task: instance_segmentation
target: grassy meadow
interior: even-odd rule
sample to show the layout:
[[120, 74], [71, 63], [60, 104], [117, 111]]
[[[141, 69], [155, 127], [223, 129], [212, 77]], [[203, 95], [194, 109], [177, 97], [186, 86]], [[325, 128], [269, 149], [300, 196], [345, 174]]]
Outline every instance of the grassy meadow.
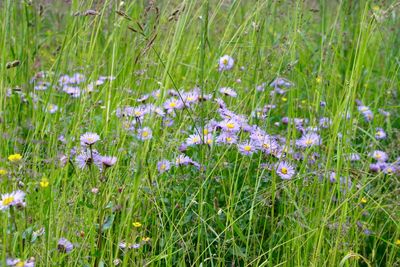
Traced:
[[341, 0], [180, 0], [121, 1], [117, 0], [0, 0], [0, 266], [305, 266], [400, 266], [400, 1]]

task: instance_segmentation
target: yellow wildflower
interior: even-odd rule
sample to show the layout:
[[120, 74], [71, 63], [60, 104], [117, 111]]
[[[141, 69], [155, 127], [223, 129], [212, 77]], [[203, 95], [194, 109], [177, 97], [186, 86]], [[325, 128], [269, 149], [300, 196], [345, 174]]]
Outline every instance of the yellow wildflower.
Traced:
[[139, 222], [133, 222], [133, 226], [136, 228], [138, 228], [142, 226], [143, 225]]
[[12, 162], [16, 162], [21, 160], [22, 159], [22, 155], [17, 153], [18, 154], [13, 154], [8, 157], [8, 160]]
[[40, 186], [43, 188], [45, 188], [49, 186], [49, 182], [47, 178], [45, 177], [43, 177], [40, 182]]

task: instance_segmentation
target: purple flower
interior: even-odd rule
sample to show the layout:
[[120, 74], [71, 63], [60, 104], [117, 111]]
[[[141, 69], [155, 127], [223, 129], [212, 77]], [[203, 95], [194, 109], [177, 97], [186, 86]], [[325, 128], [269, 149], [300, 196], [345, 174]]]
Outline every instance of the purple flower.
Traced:
[[74, 247], [72, 243], [66, 239], [64, 238], [60, 238], [58, 242], [57, 247], [58, 251], [62, 253], [67, 253], [67, 254], [71, 252], [72, 251]]
[[227, 132], [234, 133], [238, 132], [240, 129], [240, 123], [237, 121], [233, 119], [226, 119], [222, 121], [217, 125], [220, 127], [225, 131]]
[[0, 206], [0, 210], [3, 211], [7, 210], [8, 208], [13, 206], [18, 207], [25, 207], [25, 205], [26, 205], [24, 201], [25, 193], [22, 191], [18, 190], [11, 193], [2, 194], [1, 197]]
[[101, 156], [100, 160], [103, 166], [106, 168], [112, 167], [116, 163], [117, 159], [116, 157], [110, 156]]
[[219, 71], [223, 71], [232, 69], [234, 65], [234, 59], [228, 55], [223, 55], [219, 60]]
[[239, 152], [244, 155], [252, 155], [257, 149], [256, 150], [256, 146], [253, 142], [249, 141], [250, 142], [243, 143], [238, 145]]
[[7, 266], [20, 267], [34, 267], [35, 265], [35, 260], [33, 257], [26, 261], [23, 261], [19, 259], [15, 259], [9, 258], [6, 259], [6, 264]]
[[376, 172], [380, 172], [381, 169], [379, 164], [371, 163], [369, 169], [371, 170], [369, 171]]
[[47, 112], [50, 112], [48, 113], [53, 114], [58, 111], [58, 106], [54, 104], [48, 104], [47, 109], [46, 108]]
[[384, 130], [381, 128], [376, 128], [375, 138], [379, 140], [381, 139], [385, 139], [386, 138], [386, 134]]
[[183, 107], [183, 103], [179, 100], [175, 98], [170, 98], [164, 103], [164, 107], [167, 111], [169, 113], [173, 112], [175, 110], [181, 109]]
[[145, 127], [141, 129], [138, 129], [138, 138], [143, 141], [148, 140], [152, 138], [152, 131], [149, 127]]
[[175, 164], [178, 166], [191, 164], [190, 163], [193, 161], [187, 156], [182, 154], [180, 155], [176, 158]]
[[359, 161], [361, 159], [359, 154], [357, 153], [352, 153], [348, 155], [347, 154], [347, 159], [353, 162], [355, 161]]
[[188, 107], [193, 104], [198, 102], [199, 96], [197, 93], [193, 92], [188, 92], [190, 93], [186, 93], [182, 94], [183, 101], [186, 107]]
[[167, 160], [162, 160], [157, 163], [157, 168], [160, 174], [168, 171], [169, 169], [170, 171], [171, 166], [170, 162]]
[[366, 121], [369, 122], [373, 120], [374, 116], [372, 111], [368, 110], [368, 111], [362, 113]]
[[232, 88], [228, 87], [223, 87], [219, 89], [219, 92], [227, 96], [230, 96], [235, 98], [236, 96], [237, 98], [237, 94]]
[[258, 143], [258, 144], [260, 148], [263, 152], [267, 154], [271, 154], [275, 151], [279, 149], [279, 146], [277, 142], [269, 137], [267, 137]]
[[89, 146], [95, 144], [98, 140], [99, 142], [100, 138], [99, 135], [95, 133], [87, 132], [80, 137], [80, 141], [82, 146], [89, 145]]
[[216, 141], [217, 143], [228, 144], [236, 144], [238, 140], [238, 138], [235, 134], [227, 132], [223, 132], [217, 137]]
[[287, 162], [286, 161], [282, 161], [278, 163], [276, 167], [276, 172], [282, 179], [287, 180], [291, 179], [295, 174], [295, 170], [293, 166]]
[[331, 119], [326, 117], [321, 117], [323, 118], [320, 118], [319, 122], [319, 126], [322, 128], [327, 128], [332, 124], [332, 120]]
[[376, 160], [379, 162], [385, 162], [388, 158], [388, 156], [384, 151], [376, 150], [374, 151], [373, 152], [371, 156]]
[[316, 145], [320, 145], [320, 137], [318, 134], [311, 132], [304, 135], [298, 140], [296, 141], [296, 145], [303, 148], [311, 147]]
[[388, 175], [392, 175], [396, 173], [397, 171], [397, 169], [395, 165], [391, 164], [386, 164], [383, 169], [382, 171], [386, 174]]
[[186, 145], [189, 146], [197, 145], [202, 143], [202, 138], [197, 134], [192, 134], [194, 135], [190, 135], [186, 140]]
[[65, 86], [63, 89], [63, 91], [71, 96], [71, 97], [76, 98], [80, 97], [81, 93], [81, 90], [77, 87], [69, 86]]
[[[99, 167], [101, 168], [102, 166], [102, 162], [101, 160], [102, 158], [99, 153], [95, 150], [89, 151], [91, 150], [87, 150], [82, 152], [76, 157], [75, 161], [78, 167], [78, 168], [83, 169], [94, 164]], [[93, 155], [93, 159], [92, 157]]]

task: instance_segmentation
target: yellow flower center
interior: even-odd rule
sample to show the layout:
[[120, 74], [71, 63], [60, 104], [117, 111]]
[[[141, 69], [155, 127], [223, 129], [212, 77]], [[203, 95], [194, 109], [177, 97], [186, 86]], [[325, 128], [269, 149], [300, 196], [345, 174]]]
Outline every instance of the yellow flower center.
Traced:
[[208, 129], [204, 129], [203, 131], [204, 135], [207, 135], [208, 133]]
[[141, 116], [142, 113], [139, 111], [135, 111], [134, 115], [135, 113], [135, 116]]
[[308, 139], [305, 141], [306, 145], [310, 145], [314, 142], [310, 139]]
[[25, 262], [21, 261], [20, 261], [14, 265], [17, 267], [21, 267], [25, 266]]
[[223, 64], [226, 65], [228, 64], [228, 59], [226, 58], [225, 57], [222, 61]]
[[166, 165], [164, 164], [163, 163], [160, 167], [161, 170], [165, 170], [166, 169]]
[[282, 167], [281, 169], [281, 173], [286, 174], [288, 173], [288, 169], [286, 167]]
[[211, 144], [212, 143], [212, 139], [207, 139], [207, 144]]
[[270, 148], [270, 144], [266, 143], [265, 144], [264, 142], [263, 147], [267, 149]]
[[235, 127], [234, 123], [230, 123], [232, 122], [226, 124], [227, 128], [232, 129]]
[[232, 138], [230, 137], [228, 137], [226, 138], [227, 142], [231, 142], [232, 140]]
[[0, 176], [6, 175], [7, 174], [7, 170], [3, 169], [0, 169]]
[[7, 206], [11, 204], [14, 200], [14, 197], [12, 196], [8, 196], [10, 197], [6, 197], [5, 200], [4, 198], [2, 202], [3, 206]]
[[143, 131], [142, 133], [142, 137], [148, 137], [149, 133], [147, 131]]
[[250, 145], [246, 145], [245, 147], [244, 145], [244, 150], [246, 151], [250, 151], [251, 150], [251, 146]]
[[177, 106], [176, 102], [172, 102], [168, 105], [172, 108], [173, 108]]
[[379, 159], [383, 156], [382, 155], [378, 153], [377, 155], [376, 153], [376, 158]]

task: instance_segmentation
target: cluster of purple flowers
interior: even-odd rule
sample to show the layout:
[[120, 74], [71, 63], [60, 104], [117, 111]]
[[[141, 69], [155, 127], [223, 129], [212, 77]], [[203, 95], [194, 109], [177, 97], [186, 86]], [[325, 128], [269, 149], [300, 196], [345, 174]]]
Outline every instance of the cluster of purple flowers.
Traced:
[[79, 169], [84, 169], [93, 165], [97, 166], [101, 170], [106, 169], [116, 164], [117, 158], [112, 156], [103, 156], [96, 150], [91, 147], [100, 140], [99, 134], [88, 132], [83, 134], [80, 138], [81, 147], [82, 149], [80, 153], [76, 156], [75, 161]]

